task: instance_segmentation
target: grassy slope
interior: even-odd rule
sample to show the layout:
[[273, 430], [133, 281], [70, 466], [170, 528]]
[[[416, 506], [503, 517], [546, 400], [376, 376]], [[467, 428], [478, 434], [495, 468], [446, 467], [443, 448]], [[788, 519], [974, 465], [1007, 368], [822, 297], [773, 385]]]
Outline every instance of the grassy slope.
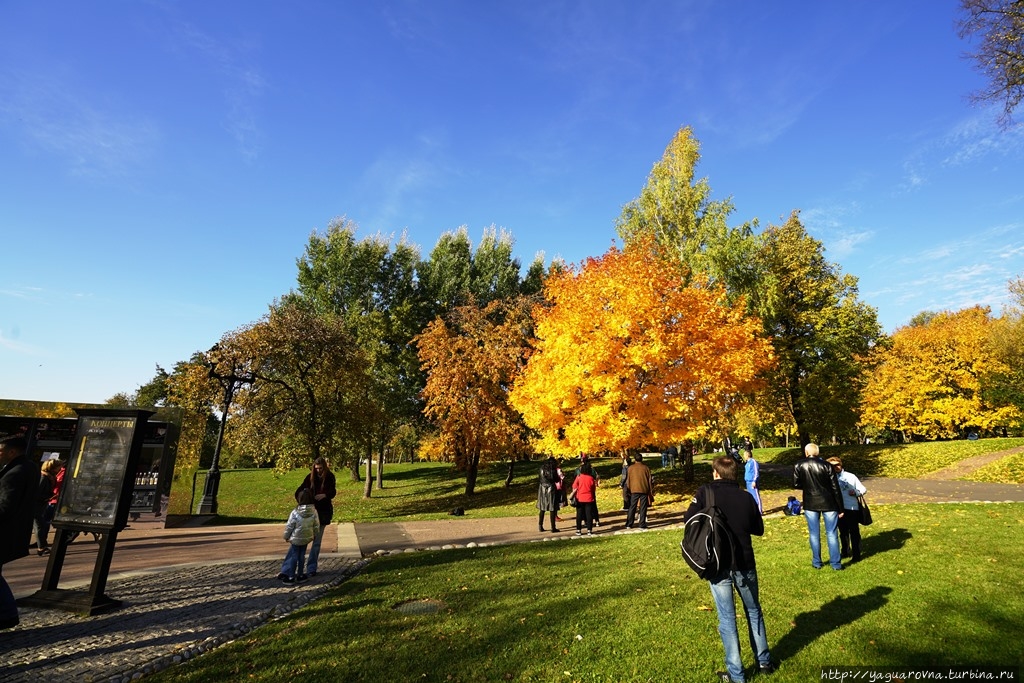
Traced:
[[[679, 558], [677, 530], [486, 548], [402, 554], [381, 558], [321, 600], [222, 649], [154, 677], [155, 681], [249, 680], [366, 681], [710, 681], [723, 664], [716, 619], [707, 584], [696, 579]], [[1024, 597], [1018, 585], [1024, 562], [1018, 550], [1024, 525], [1024, 504], [978, 505], [879, 505], [874, 526], [865, 529], [864, 560], [841, 573], [810, 568], [803, 518], [769, 518], [765, 537], [755, 540], [764, 609], [773, 657], [783, 662], [772, 683], [818, 680], [823, 665], [915, 666], [940, 665], [1022, 665], [1024, 645], [1013, 635], [1024, 621]], [[438, 600], [444, 607], [436, 614], [403, 614], [393, 608], [407, 600]], [[741, 635], [746, 666], [752, 664], [749, 649]]]

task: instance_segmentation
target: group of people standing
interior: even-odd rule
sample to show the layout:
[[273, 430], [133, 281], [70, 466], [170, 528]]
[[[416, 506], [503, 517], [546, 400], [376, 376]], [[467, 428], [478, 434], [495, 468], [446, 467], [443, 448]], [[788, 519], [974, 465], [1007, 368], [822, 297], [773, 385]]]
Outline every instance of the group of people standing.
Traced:
[[599, 515], [596, 499], [596, 490], [599, 484], [599, 477], [587, 455], [583, 454], [570, 487], [566, 482], [559, 461], [553, 456], [544, 461], [540, 469], [537, 506], [539, 511], [538, 520], [538, 531], [545, 532], [545, 515], [550, 518], [550, 531], [555, 534], [561, 530], [556, 525], [562, 519], [557, 515], [560, 509], [569, 505], [575, 506], [576, 512], [576, 535], [581, 535], [585, 524], [587, 535], [592, 535], [594, 526], [600, 526]]
[[[758, 671], [763, 674], [773, 673], [777, 666], [771, 658], [759, 596], [758, 578], [751, 536], [764, 534], [763, 511], [757, 485], [760, 469], [752, 458], [752, 447], [744, 449], [744, 476], [747, 493], [739, 487], [739, 463], [735, 457], [716, 457], [712, 463], [713, 479], [710, 484], [700, 487], [684, 516], [688, 520], [706, 507], [709, 495], [721, 511], [736, 544], [729, 567], [708, 581], [719, 621], [719, 631], [725, 655], [726, 671], [717, 672], [721, 683], [739, 683], [746, 680], [742, 662], [733, 591], [738, 593], [746, 616], [749, 638]], [[821, 459], [818, 445], [811, 443], [804, 448], [804, 456], [793, 468], [793, 486], [803, 493], [802, 507], [809, 533], [812, 567], [819, 570], [824, 566], [821, 555], [820, 524], [824, 518], [830, 565], [835, 571], [844, 569], [840, 559], [848, 557], [854, 562], [859, 560], [861, 550], [859, 526], [861, 519], [860, 501], [866, 490], [858, 477], [844, 470], [841, 458]]]
[[[600, 525], [596, 494], [600, 479], [587, 454], [580, 454], [581, 463], [574, 476], [571, 485], [567, 484], [558, 459], [551, 455], [540, 467], [537, 503], [538, 513], [538, 531], [545, 532], [545, 516], [550, 517], [550, 532], [555, 533], [560, 531], [556, 523], [562, 519], [557, 514], [560, 508], [572, 504], [576, 511], [576, 536], [583, 535], [584, 525], [588, 536], [593, 535], [593, 528]], [[643, 462], [642, 454], [637, 453], [632, 462], [625, 453], [622, 457], [622, 471], [619, 482], [623, 498], [623, 510], [627, 511], [626, 528], [633, 528], [638, 524], [641, 529], [647, 529], [647, 509], [654, 499], [653, 478], [650, 469]]]

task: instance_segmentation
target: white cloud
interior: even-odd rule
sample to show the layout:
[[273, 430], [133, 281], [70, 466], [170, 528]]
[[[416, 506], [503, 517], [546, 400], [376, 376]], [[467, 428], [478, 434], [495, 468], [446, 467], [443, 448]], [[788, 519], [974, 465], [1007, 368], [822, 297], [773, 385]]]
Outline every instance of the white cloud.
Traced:
[[808, 230], [817, 236], [825, 245], [829, 258], [842, 259], [859, 251], [860, 247], [870, 242], [876, 234], [874, 230], [853, 228], [846, 225], [847, 218], [860, 213], [860, 206], [856, 201], [844, 204], [836, 204], [820, 207], [815, 207], [802, 212], [801, 217]]
[[151, 155], [161, 140], [160, 127], [147, 117], [125, 113], [128, 108], [118, 105], [100, 104], [97, 98], [85, 98], [77, 93], [71, 76], [40, 73], [0, 71], [0, 118], [20, 134], [20, 139], [29, 148], [64, 159], [71, 173], [83, 176], [125, 178]]
[[990, 108], [972, 114], [956, 122], [944, 130], [924, 136], [922, 143], [915, 148], [904, 162], [904, 176], [897, 188], [897, 192], [908, 192], [927, 184], [930, 176], [936, 169], [957, 167], [975, 163], [994, 157], [1016, 156], [1024, 147], [1024, 126], [1001, 131], [996, 124], [997, 112]]
[[0, 348], [19, 354], [24, 355], [35, 356], [40, 355], [40, 350], [33, 346], [25, 344], [10, 338], [6, 337], [2, 331], [0, 331]]
[[243, 43], [230, 44], [216, 39], [188, 22], [179, 21], [175, 24], [177, 41], [189, 48], [214, 65], [214, 70], [224, 81], [224, 99], [227, 106], [225, 128], [235, 141], [240, 153], [249, 161], [255, 160], [260, 154], [264, 134], [259, 122], [257, 104], [267, 89], [268, 85], [260, 70], [250, 62], [246, 54], [253, 51], [253, 46]]

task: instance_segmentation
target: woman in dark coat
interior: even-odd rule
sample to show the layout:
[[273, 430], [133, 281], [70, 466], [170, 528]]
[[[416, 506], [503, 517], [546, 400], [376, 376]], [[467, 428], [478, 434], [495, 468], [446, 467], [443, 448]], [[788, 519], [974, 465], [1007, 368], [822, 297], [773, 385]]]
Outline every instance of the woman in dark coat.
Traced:
[[540, 469], [537, 507], [539, 511], [538, 523], [539, 531], [544, 532], [544, 520], [545, 512], [550, 513], [550, 524], [552, 533], [560, 531], [556, 526], [556, 516], [561, 496], [561, 492], [556, 485], [559, 481], [557, 460], [552, 456], [545, 461]]
[[333, 519], [333, 505], [332, 500], [336, 495], [336, 482], [335, 475], [330, 470], [324, 458], [318, 457], [314, 462], [309, 473], [295, 492], [296, 500], [303, 489], [309, 489], [313, 495], [313, 503], [319, 518], [319, 531], [311, 543], [306, 563], [306, 567], [308, 576], [315, 576], [318, 571], [318, 561], [324, 530]]

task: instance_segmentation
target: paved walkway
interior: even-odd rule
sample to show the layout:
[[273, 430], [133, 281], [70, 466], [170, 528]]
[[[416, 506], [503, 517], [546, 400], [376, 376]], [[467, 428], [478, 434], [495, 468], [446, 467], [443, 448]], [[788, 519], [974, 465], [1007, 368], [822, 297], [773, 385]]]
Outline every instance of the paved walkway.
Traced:
[[[434, 548], [572, 539], [571, 524], [565, 521], [561, 534], [537, 533], [536, 517], [479, 519], [469, 516], [436, 521], [331, 525], [325, 539], [319, 575], [302, 584], [284, 585], [275, 579], [286, 548], [279, 524], [164, 529], [159, 519], [141, 519], [119, 534], [104, 595], [124, 602], [120, 609], [90, 618], [65, 612], [23, 607], [19, 627], [0, 632], [0, 683], [51, 681], [128, 681], [187, 659], [237, 637], [316, 598], [362, 569], [373, 555]], [[907, 502], [1024, 502], [1024, 486], [948, 481], [922, 481], [865, 478], [870, 500], [877, 504]], [[87, 592], [99, 545], [81, 537], [69, 549], [59, 588]], [[3, 574], [18, 598], [30, 596], [41, 586], [47, 559], [33, 555], [3, 566]], [[649, 522], [652, 528], [674, 527], [681, 522], [679, 511], [666, 511], [653, 507]], [[598, 534], [623, 533], [622, 511], [603, 512]], [[789, 491], [769, 492], [767, 507], [784, 502]]]

